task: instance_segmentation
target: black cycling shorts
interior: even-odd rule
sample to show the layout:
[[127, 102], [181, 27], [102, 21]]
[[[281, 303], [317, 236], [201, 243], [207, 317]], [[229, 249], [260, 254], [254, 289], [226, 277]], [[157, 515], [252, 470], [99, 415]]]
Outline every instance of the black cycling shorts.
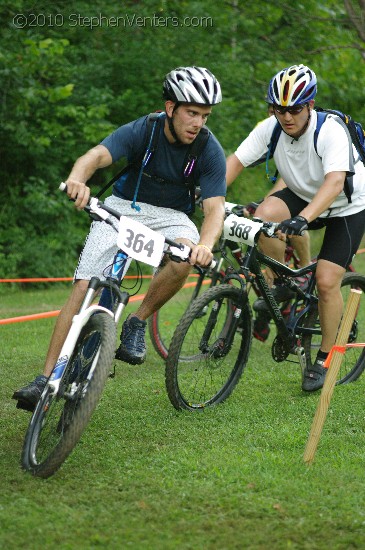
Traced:
[[[315, 221], [309, 224], [309, 229], [318, 229], [326, 227], [321, 248], [317, 259], [323, 259], [334, 263], [347, 269], [358, 249], [365, 230], [365, 209], [360, 212], [349, 216], [325, 218], [319, 218]], [[289, 190], [290, 189], [286, 188], [270, 195], [283, 200], [287, 206], [292, 218], [297, 215], [309, 204]]]

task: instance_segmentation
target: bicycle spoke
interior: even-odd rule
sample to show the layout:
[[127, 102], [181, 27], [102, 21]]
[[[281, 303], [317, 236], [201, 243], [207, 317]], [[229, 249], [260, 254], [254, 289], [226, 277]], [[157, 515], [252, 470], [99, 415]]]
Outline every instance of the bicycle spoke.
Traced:
[[[239, 290], [229, 285], [222, 285], [219, 287], [210, 289], [197, 299], [182, 319], [175, 333], [170, 349], [166, 367], [166, 381], [167, 389], [171, 402], [176, 408], [199, 409], [221, 402], [229, 396], [239, 379], [247, 360], [251, 342], [251, 312], [247, 304], [240, 319], [235, 317], [235, 313], [239, 316], [242, 300], [242, 296]], [[204, 306], [207, 314], [202, 318], [199, 313]], [[186, 362], [183, 358], [190, 353], [190, 361]]]
[[[355, 347], [353, 348], [348, 348], [343, 356], [337, 382], [338, 384], [351, 382], [356, 380], [361, 374], [365, 367], [365, 348], [361, 347]], [[351, 289], [357, 289], [365, 293], [365, 277], [356, 273], [346, 273], [342, 281], [341, 292], [344, 304], [346, 305]], [[351, 330], [349, 338], [349, 343], [365, 343], [365, 319], [364, 308], [359, 307], [358, 311]], [[321, 335], [305, 335], [303, 338], [303, 346], [306, 352], [307, 362], [310, 366], [314, 363], [321, 340]], [[312, 308], [303, 324], [306, 327], [314, 327], [319, 328], [318, 308]]]
[[115, 348], [115, 322], [108, 314], [99, 313], [91, 317], [83, 329], [76, 343], [74, 351], [63, 374], [59, 390], [55, 396], [51, 392], [51, 386], [47, 387], [35, 411], [30, 423], [23, 448], [22, 463], [24, 469], [29, 470], [35, 475], [43, 477], [49, 477], [59, 468], [78, 442], [98, 402], [114, 358]]

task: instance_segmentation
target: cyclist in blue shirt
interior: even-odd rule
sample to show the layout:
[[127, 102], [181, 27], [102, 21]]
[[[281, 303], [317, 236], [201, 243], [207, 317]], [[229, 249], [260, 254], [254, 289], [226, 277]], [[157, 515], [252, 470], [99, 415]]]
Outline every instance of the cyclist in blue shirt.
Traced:
[[[211, 132], [195, 166], [195, 176], [198, 180], [203, 200], [204, 216], [200, 234], [189, 216], [191, 212], [191, 195], [182, 171], [183, 164], [190, 147], [207, 121], [213, 106], [221, 102], [222, 98], [219, 82], [208, 69], [194, 66], [177, 68], [166, 75], [163, 86], [163, 96], [165, 100], [165, 112], [161, 114], [162, 122], [159, 126], [158, 145], [140, 180], [138, 176], [140, 169], [132, 169], [114, 185], [113, 194], [105, 200], [106, 204], [126, 216], [130, 216], [161, 233], [166, 237], [189, 245], [192, 249], [190, 264], [206, 266], [212, 261], [212, 248], [222, 231], [225, 212], [226, 172], [225, 156], [222, 147]], [[73, 290], [58, 318], [48, 351], [44, 372], [29, 384], [14, 393], [13, 398], [18, 400], [18, 408], [33, 410], [59, 355], [73, 317], [79, 309], [92, 276], [104, 279], [103, 269], [111, 263], [117, 248], [116, 239], [118, 234], [106, 223], [93, 223], [75, 272]], [[77, 160], [66, 182], [69, 197], [75, 200], [75, 206], [81, 210], [87, 205], [90, 195], [90, 189], [86, 184], [97, 169], [107, 167], [124, 156], [130, 161], [144, 151], [147, 131], [147, 115], [121, 127]], [[142, 364], [146, 356], [145, 334], [146, 319], [155, 311], [161, 307], [183, 286], [190, 269], [189, 264], [167, 261], [152, 280], [147, 293], [136, 313], [129, 316], [123, 325], [120, 345], [116, 353], [116, 358], [131, 364]]]

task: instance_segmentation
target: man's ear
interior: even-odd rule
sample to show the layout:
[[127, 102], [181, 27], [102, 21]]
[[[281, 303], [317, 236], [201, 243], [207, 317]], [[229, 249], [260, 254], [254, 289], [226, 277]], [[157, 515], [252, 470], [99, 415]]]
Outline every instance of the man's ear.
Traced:
[[172, 100], [167, 100], [165, 103], [165, 110], [167, 114], [171, 119], [173, 112], [175, 106], [175, 102], [171, 101]]
[[310, 100], [309, 102], [309, 106], [311, 110], [314, 109], [315, 101], [316, 100]]

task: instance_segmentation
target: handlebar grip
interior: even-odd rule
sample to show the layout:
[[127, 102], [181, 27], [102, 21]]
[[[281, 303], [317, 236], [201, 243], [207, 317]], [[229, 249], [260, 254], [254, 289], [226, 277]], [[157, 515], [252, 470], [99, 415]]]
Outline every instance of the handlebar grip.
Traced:
[[[59, 190], [66, 193], [67, 195], [67, 189], [68, 191], [67, 184], [63, 182], [61, 182], [59, 186]], [[84, 211], [90, 213], [90, 199], [89, 199], [88, 203], [89, 204], [84, 207]], [[76, 200], [74, 199], [68, 199], [74, 202]]]

